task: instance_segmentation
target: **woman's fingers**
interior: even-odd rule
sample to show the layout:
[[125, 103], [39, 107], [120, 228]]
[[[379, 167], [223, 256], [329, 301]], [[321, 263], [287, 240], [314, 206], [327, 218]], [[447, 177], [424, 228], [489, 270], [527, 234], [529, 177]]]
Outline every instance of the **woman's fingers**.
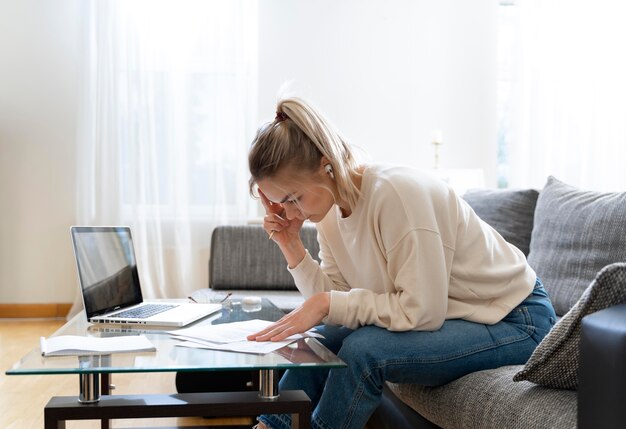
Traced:
[[286, 219], [277, 214], [267, 214], [264, 218], [264, 222], [269, 224], [273, 224], [280, 225], [284, 227], [290, 226], [290, 222]]
[[[264, 329], [258, 332], [247, 337], [248, 341], [267, 341], [274, 340], [274, 336], [275, 337], [285, 331], [290, 329], [291, 325], [289, 317], [290, 314], [287, 314], [280, 319], [276, 322], [270, 325]], [[283, 339], [293, 334], [288, 334], [287, 336], [280, 338]]]
[[310, 329], [321, 321], [322, 317], [318, 315], [316, 310], [307, 308], [301, 306], [284, 316], [278, 321], [256, 334], [249, 336], [247, 340], [266, 341], [281, 341], [295, 334], [303, 333]]
[[256, 341], [280, 341], [285, 339], [294, 334], [298, 333], [298, 329], [294, 326], [288, 325], [281, 325], [274, 328], [263, 334], [256, 337]]
[[264, 330], [250, 335], [249, 335], [246, 337], [248, 341], [257, 341], [258, 338], [266, 334], [267, 329]]
[[282, 323], [282, 319], [277, 322], [254, 334], [247, 336], [248, 341], [267, 341], [271, 339], [278, 334], [284, 330], [285, 328]]
[[289, 326], [279, 331], [275, 330], [274, 332], [270, 332], [265, 336], [266, 340], [273, 341], [281, 341], [295, 334], [299, 333], [297, 328], [293, 326]]
[[271, 214], [282, 215], [284, 210], [281, 204], [270, 201], [264, 193], [259, 189], [258, 190], [259, 196], [260, 194], [262, 204], [266, 211], [266, 214]]
[[269, 212], [272, 203], [271, 202], [260, 189], [257, 189], [259, 194], [260, 195], [262, 204], [266, 210], [266, 212]]

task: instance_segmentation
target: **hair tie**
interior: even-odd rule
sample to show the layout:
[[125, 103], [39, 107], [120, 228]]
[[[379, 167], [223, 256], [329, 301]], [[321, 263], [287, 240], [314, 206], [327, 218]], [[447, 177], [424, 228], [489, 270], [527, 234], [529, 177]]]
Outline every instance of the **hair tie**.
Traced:
[[276, 116], [275, 121], [277, 122], [281, 122], [287, 119], [288, 119], [288, 117], [285, 113], [281, 112], [276, 112]]

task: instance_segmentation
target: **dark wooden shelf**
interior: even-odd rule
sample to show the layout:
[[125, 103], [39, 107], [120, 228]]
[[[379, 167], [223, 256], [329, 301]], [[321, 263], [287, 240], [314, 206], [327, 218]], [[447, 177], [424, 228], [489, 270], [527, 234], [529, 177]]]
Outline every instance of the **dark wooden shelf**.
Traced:
[[88, 404], [79, 404], [77, 396], [52, 397], [44, 409], [45, 429], [65, 429], [65, 420], [116, 419], [139, 418], [191, 417], [203, 416], [209, 417], [254, 416], [261, 414], [297, 414], [300, 428], [308, 429], [310, 425], [311, 406], [310, 399], [303, 391], [283, 391], [276, 400], [262, 400], [256, 392], [226, 392], [192, 393], [166, 395], [162, 394], [140, 395], [102, 395], [98, 403]]

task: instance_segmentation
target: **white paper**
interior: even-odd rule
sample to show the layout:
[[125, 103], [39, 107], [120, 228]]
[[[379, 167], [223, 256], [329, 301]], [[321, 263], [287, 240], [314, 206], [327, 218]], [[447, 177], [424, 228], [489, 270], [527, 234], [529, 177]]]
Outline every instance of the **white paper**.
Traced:
[[233, 351], [233, 352], [259, 354], [266, 354], [281, 348], [296, 340], [286, 340], [288, 341], [268, 342], [245, 341], [226, 343], [216, 343], [193, 341], [186, 341], [176, 344], [178, 346], [192, 348], [216, 350]]
[[152, 351], [156, 351], [155, 347], [149, 339], [143, 335], [137, 336], [95, 337], [76, 336], [66, 335], [47, 338], [41, 337], [40, 340], [41, 352], [43, 356], [94, 355], [117, 353]]
[[275, 322], [257, 319], [252, 320], [191, 327], [168, 332], [174, 337], [182, 342], [177, 345], [186, 347], [233, 351], [247, 353], [263, 354], [271, 352], [302, 338], [311, 337], [322, 338], [322, 335], [312, 330], [307, 331], [306, 333], [293, 335], [282, 341], [276, 342], [266, 342], [248, 341], [246, 336], [259, 332]]
[[[198, 326], [171, 331], [168, 333], [174, 337], [185, 339], [198, 339], [212, 342], [213, 343], [230, 343], [234, 342], [247, 341], [247, 336], [259, 332], [275, 322], [268, 321], [258, 319], [242, 321], [227, 323]], [[303, 334], [297, 334], [287, 338], [293, 341], [303, 338], [310, 337], [321, 337], [321, 335], [312, 330], [310, 330]]]

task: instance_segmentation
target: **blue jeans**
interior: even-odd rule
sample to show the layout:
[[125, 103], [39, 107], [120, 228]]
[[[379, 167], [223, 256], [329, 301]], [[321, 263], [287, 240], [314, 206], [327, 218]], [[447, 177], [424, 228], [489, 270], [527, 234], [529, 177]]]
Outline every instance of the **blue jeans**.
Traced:
[[[280, 390], [304, 390], [313, 403], [312, 428], [363, 428], [379, 404], [384, 382], [409, 383], [430, 386], [442, 385], [472, 372], [510, 365], [525, 363], [535, 348], [556, 322], [556, 316], [550, 300], [538, 278], [534, 291], [502, 320], [494, 325], [486, 325], [459, 319], [447, 320], [438, 331], [419, 331], [393, 332], [374, 326], [366, 326], [353, 330], [343, 327], [323, 325], [317, 328], [326, 338], [320, 341], [343, 360], [349, 367], [326, 370], [322, 369], [299, 369], [286, 371], [279, 384]], [[286, 429], [291, 427], [291, 416], [287, 414], [261, 415], [257, 419], [273, 429]]]

